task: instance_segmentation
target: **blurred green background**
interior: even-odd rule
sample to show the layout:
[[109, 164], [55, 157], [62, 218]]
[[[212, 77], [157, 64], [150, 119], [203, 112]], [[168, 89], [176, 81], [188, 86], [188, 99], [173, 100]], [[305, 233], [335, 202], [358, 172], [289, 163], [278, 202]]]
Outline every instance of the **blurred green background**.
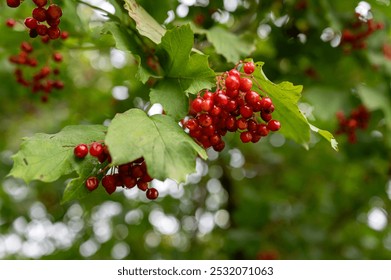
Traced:
[[[12, 166], [12, 155], [18, 151], [22, 138], [38, 133], [55, 133], [69, 124], [107, 124], [116, 112], [122, 112], [132, 107], [147, 108], [149, 87], [136, 80], [137, 65], [131, 54], [115, 49], [111, 34], [102, 35], [102, 27], [108, 19], [103, 11], [108, 11], [125, 22], [131, 21], [122, 8], [123, 1], [85, 1], [54, 1], [64, 9], [61, 28], [71, 34], [67, 40], [48, 45], [29, 39], [22, 20], [31, 14], [33, 4], [26, 0], [17, 10], [7, 7], [4, 0], [0, 5], [0, 82], [0, 259], [387, 259], [391, 258], [391, 230], [389, 219], [391, 209], [390, 152], [391, 104], [391, 8], [389, 0], [367, 1], [371, 8], [365, 16], [383, 24], [384, 28], [375, 32], [365, 40], [365, 49], [351, 50], [340, 44], [341, 33], [357, 20], [357, 8], [367, 6], [359, 1], [319, 0], [254, 1], [236, 0], [187, 0], [137, 1], [160, 23], [170, 27], [188, 22], [192, 23], [194, 29], [221, 26], [236, 37], [232, 44], [242, 56], [265, 62], [264, 72], [273, 82], [288, 81], [305, 86], [299, 106], [313, 124], [334, 133], [338, 129], [337, 112], [342, 111], [347, 115], [360, 104], [364, 104], [372, 114], [367, 129], [358, 131], [356, 144], [351, 144], [345, 135], [336, 135], [340, 152], [334, 151], [327, 142], [312, 134], [309, 150], [276, 133], [255, 144], [241, 144], [237, 135], [226, 137], [227, 146], [221, 154], [209, 151], [209, 161], [197, 160], [197, 172], [189, 176], [186, 184], [179, 185], [171, 180], [152, 182], [161, 194], [153, 203], [137, 190], [118, 191], [109, 197], [103, 190], [94, 192], [83, 200], [61, 205], [60, 201], [67, 178], [51, 183], [32, 182], [28, 186], [21, 180], [7, 176]], [[17, 84], [14, 77], [15, 66], [8, 61], [9, 56], [17, 54], [22, 41], [30, 41], [42, 58], [57, 50], [63, 54], [63, 63], [58, 65], [65, 89], [51, 93], [48, 103], [42, 103], [38, 95]], [[225, 50], [219, 50], [204, 34], [196, 34], [195, 47], [208, 54], [211, 66], [216, 71], [230, 70], [235, 64], [226, 61]], [[5, 21], [10, 18], [19, 20], [13, 29], [6, 26]]]

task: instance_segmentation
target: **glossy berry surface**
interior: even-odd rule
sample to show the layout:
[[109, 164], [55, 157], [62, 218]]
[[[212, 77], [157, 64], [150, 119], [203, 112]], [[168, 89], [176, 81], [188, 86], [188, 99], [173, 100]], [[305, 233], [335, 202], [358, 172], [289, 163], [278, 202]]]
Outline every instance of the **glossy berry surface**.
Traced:
[[93, 142], [91, 145], [90, 149], [89, 150], [90, 155], [95, 157], [99, 157], [103, 152], [103, 145], [101, 143], [97, 142]]
[[90, 177], [86, 180], [85, 184], [86, 188], [90, 191], [92, 191], [96, 189], [99, 185], [99, 181], [97, 177]]
[[74, 155], [78, 158], [85, 158], [87, 156], [88, 152], [88, 148], [86, 144], [81, 144], [77, 145], [74, 149]]
[[154, 200], [158, 198], [159, 194], [158, 190], [155, 188], [149, 188], [146, 192], [146, 197], [151, 200]]
[[254, 72], [255, 68], [255, 64], [252, 62], [248, 62], [244, 63], [243, 67], [243, 71], [247, 74], [252, 74]]

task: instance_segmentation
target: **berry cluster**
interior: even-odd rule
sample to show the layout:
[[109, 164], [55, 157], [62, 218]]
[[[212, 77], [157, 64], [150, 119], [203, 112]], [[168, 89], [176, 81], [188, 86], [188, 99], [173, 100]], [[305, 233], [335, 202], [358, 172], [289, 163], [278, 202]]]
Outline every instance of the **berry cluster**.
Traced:
[[262, 97], [256, 92], [251, 90], [253, 85], [251, 74], [255, 71], [255, 66], [253, 62], [247, 62], [242, 64], [244, 74], [241, 74], [235, 67], [217, 78], [217, 88], [215, 92], [206, 91], [202, 96], [200, 95], [191, 102], [190, 111], [190, 117], [183, 121], [184, 127], [188, 129], [189, 135], [205, 149], [211, 147], [216, 151], [221, 151], [225, 148], [225, 143], [222, 138], [227, 132], [240, 132], [240, 138], [243, 143], [251, 142], [256, 143], [263, 137], [268, 135], [269, 131], [276, 131], [280, 129], [280, 122], [271, 118], [274, 107], [272, 100], [266, 96]]
[[[45, 8], [48, 3], [48, 0], [32, 0], [37, 7], [33, 9], [31, 17], [25, 18], [24, 22], [25, 26], [29, 29], [29, 34], [32, 39], [38, 36], [45, 37], [45, 40], [52, 40], [60, 38], [61, 32], [59, 28], [60, 20], [62, 13], [62, 8], [55, 4], [51, 4], [46, 8]], [[16, 8], [21, 4], [21, 0], [7, 0], [7, 4], [9, 7]]]
[[367, 45], [366, 43], [366, 39], [377, 30], [383, 29], [384, 27], [383, 23], [376, 22], [372, 19], [368, 19], [365, 21], [361, 20], [357, 14], [357, 19], [351, 26], [351, 28], [346, 28], [342, 31], [341, 44], [346, 52], [349, 52], [353, 50], [365, 49]]
[[[90, 191], [94, 190], [98, 187], [100, 182], [101, 182], [107, 193], [111, 194], [119, 187], [130, 189], [136, 186], [141, 190], [145, 192], [148, 199], [153, 200], [157, 198], [159, 194], [156, 188], [149, 187], [149, 183], [154, 179], [148, 174], [146, 163], [143, 157], [140, 158], [126, 164], [120, 165], [110, 169], [111, 170], [110, 174], [106, 174], [107, 169], [102, 169], [99, 173], [105, 173], [101, 179], [97, 178], [100, 176], [92, 176], [88, 178], [85, 183], [86, 188]], [[97, 158], [100, 163], [111, 163], [111, 157], [107, 146], [99, 142], [94, 142], [89, 145], [85, 144], [79, 144], [74, 149], [74, 154], [76, 158], [83, 159], [89, 154], [92, 156]]]
[[370, 114], [365, 106], [361, 105], [356, 108], [352, 110], [349, 117], [346, 117], [344, 113], [340, 111], [336, 115], [338, 120], [339, 126], [338, 131], [337, 129], [336, 134], [347, 134], [349, 143], [356, 143], [357, 139], [356, 130], [359, 129], [366, 129], [368, 125]]
[[[15, 72], [15, 77], [17, 82], [22, 85], [30, 89], [32, 93], [42, 92], [41, 98], [42, 102], [47, 102], [49, 95], [54, 88], [59, 90], [64, 88], [64, 83], [60, 79], [56, 78], [60, 72], [58, 68], [53, 69], [46, 64], [42, 67], [38, 67], [38, 59], [33, 56], [34, 47], [29, 43], [25, 41], [20, 44], [20, 52], [16, 55], [10, 56], [9, 61], [13, 64], [17, 65]], [[62, 55], [56, 51], [52, 56], [53, 63], [58, 63], [62, 62]], [[33, 69], [40, 68], [32, 73], [25, 74], [26, 67]]]

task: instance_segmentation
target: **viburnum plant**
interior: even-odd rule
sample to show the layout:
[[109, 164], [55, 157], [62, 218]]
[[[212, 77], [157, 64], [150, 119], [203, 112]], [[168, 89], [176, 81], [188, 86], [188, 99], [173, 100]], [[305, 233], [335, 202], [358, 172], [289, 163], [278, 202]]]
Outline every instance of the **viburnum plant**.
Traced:
[[[63, 202], [82, 198], [102, 185], [108, 194], [113, 194], [118, 187], [128, 189], [136, 187], [145, 192], [148, 199], [156, 199], [160, 191], [150, 186], [152, 179], [164, 180], [170, 178], [178, 182], [185, 182], [187, 175], [195, 171], [197, 157], [207, 160], [207, 149], [213, 149], [218, 152], [223, 151], [225, 147], [224, 135], [229, 132], [238, 134], [238, 138], [244, 143], [256, 143], [271, 132], [278, 132], [304, 146], [308, 147], [311, 131], [317, 133], [331, 143], [333, 148], [337, 150], [337, 144], [331, 133], [311, 125], [298, 107], [298, 102], [301, 96], [302, 87], [288, 82], [274, 83], [267, 78], [262, 69], [264, 63], [247, 58], [237, 61], [235, 67], [219, 73], [210, 68], [207, 55], [194, 48], [194, 32], [191, 26], [187, 24], [167, 30], [160, 25], [140, 6], [134, 0], [125, 0], [125, 9], [136, 25], [137, 36], [148, 40], [154, 51], [152, 55], [145, 55], [140, 45], [144, 43], [128, 35], [133, 33], [118, 18], [107, 22], [103, 31], [113, 35], [118, 49], [131, 52], [138, 63], [138, 78], [141, 82], [150, 84], [149, 101], [153, 104], [161, 104], [164, 112], [152, 115], [142, 109], [134, 108], [115, 115], [108, 126], [100, 125], [74, 125], [66, 127], [56, 134], [37, 134], [24, 140], [18, 153], [13, 156], [14, 165], [10, 175], [22, 178], [26, 181], [38, 180], [49, 182], [57, 180], [62, 176], [77, 173], [76, 177], [69, 181], [64, 192]], [[232, 60], [240, 54], [231, 54], [227, 59]], [[15, 1], [7, 1], [12, 5], [16, 5]]]

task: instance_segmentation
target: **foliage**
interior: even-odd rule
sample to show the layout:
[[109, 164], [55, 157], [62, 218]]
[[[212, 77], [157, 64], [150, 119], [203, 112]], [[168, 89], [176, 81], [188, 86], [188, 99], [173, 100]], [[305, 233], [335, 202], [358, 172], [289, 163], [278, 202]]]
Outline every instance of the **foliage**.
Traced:
[[[158, 1], [109, 0], [102, 7], [80, 1], [55, 1], [64, 9], [61, 27], [71, 35], [67, 40], [46, 45], [30, 39], [20, 22], [12, 30], [4, 25], [0, 27], [3, 35], [0, 54], [2, 83], [0, 89], [2, 94], [1, 159], [0, 173], [4, 177], [0, 191], [0, 258], [91, 258], [95, 259], [204, 258], [250, 259], [259, 258], [306, 259], [386, 259], [390, 257], [390, 230], [386, 219], [390, 209], [388, 178], [390, 112], [389, 106], [391, 63], [385, 51], [390, 42], [388, 3], [378, 1], [370, 2], [372, 19], [385, 25], [365, 39], [366, 48], [348, 50], [338, 43], [343, 33], [356, 19], [354, 12], [358, 5], [355, 1], [322, 2], [314, 1], [251, 1], [230, 6], [224, 1], [188, 6], [170, 0]], [[273, 114], [281, 123], [281, 131], [255, 144], [241, 144], [238, 135], [226, 135], [227, 147], [220, 153], [202, 148], [177, 124], [189, 113], [189, 101], [205, 89], [214, 89], [226, 70], [236, 67], [242, 71], [239, 59], [259, 61], [252, 76], [255, 92], [272, 98], [276, 108]], [[30, 40], [43, 61], [54, 50], [62, 52], [64, 62], [60, 66], [60, 76], [66, 85], [62, 92], [54, 92], [46, 105], [11, 78], [14, 66], [8, 62], [8, 56], [18, 53], [20, 42]], [[119, 189], [109, 197], [101, 188], [91, 193], [84, 188], [86, 178], [109, 167], [127, 163], [142, 156], [146, 159], [149, 174], [156, 179], [151, 183], [161, 193], [155, 202], [150, 202], [133, 189]], [[371, 117], [366, 129], [357, 132], [357, 142], [352, 145], [344, 135], [332, 136], [338, 128], [337, 112], [342, 111], [347, 115], [360, 104], [366, 106]], [[77, 144], [103, 141], [109, 147], [113, 162], [108, 167], [89, 157], [83, 160], [74, 158], [73, 149]], [[22, 18], [30, 15], [33, 4], [26, 1], [17, 9], [11, 9], [2, 4], [1, 18]], [[154, 103], [162, 104], [164, 114], [153, 114]], [[34, 229], [44, 226], [42, 236], [34, 238]], [[5, 246], [12, 239], [13, 248]]]

